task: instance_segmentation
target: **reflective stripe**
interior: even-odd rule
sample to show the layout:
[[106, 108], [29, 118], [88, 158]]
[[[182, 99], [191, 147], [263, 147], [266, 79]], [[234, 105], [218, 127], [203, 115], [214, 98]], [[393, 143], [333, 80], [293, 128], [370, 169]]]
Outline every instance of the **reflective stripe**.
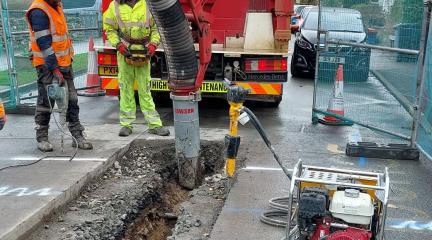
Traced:
[[114, 1], [115, 14], [117, 19], [118, 24], [120, 27], [121, 28], [126, 28], [124, 23], [121, 19], [120, 10], [120, 6], [119, 1]]
[[[52, 42], [61, 42], [65, 41], [70, 37], [66, 34], [64, 35], [52, 35]], [[36, 39], [32, 36], [30, 36], [30, 41], [35, 42], [33, 41], [37, 41], [35, 40], [39, 38], [37, 36]]]
[[104, 21], [104, 23], [110, 25], [115, 28], [119, 27], [118, 26], [117, 21], [114, 19], [109, 18], [105, 18]]
[[45, 30], [34, 32], [34, 36], [36, 40], [42, 37], [47, 36], [51, 34], [50, 30], [47, 29]]
[[150, 111], [146, 112], [144, 112], [142, 113], [146, 116], [153, 117], [159, 117], [159, 113], [156, 111]]
[[128, 112], [120, 111], [120, 115], [130, 117], [134, 117], [135, 115], [135, 113], [133, 112]]
[[151, 124], [158, 123], [162, 120], [158, 117], [145, 117], [146, 121]]
[[[133, 27], [151, 27], [149, 26], [150, 20], [150, 14], [148, 6], [146, 6], [147, 10], [146, 17], [146, 22], [126, 22], [125, 24], [121, 18], [120, 9], [120, 5], [118, 1], [114, 1], [114, 3], [115, 13], [118, 25], [123, 29]], [[109, 19], [108, 17], [106, 20]]]
[[123, 24], [126, 26], [124, 27], [141, 27], [146, 28], [144, 27], [149, 27], [146, 23], [142, 22], [127, 22]]
[[151, 15], [148, 5], [146, 5], [146, 24], [147, 26], [151, 26], [150, 19], [151, 19]]
[[64, 51], [58, 52], [54, 52], [52, 48], [51, 47], [41, 52], [33, 52], [33, 55], [34, 57], [45, 58], [50, 55], [53, 54], [57, 55], [55, 56], [58, 57], [63, 57], [68, 56], [73, 52], [73, 48], [72, 47]]
[[53, 54], [54, 54], [54, 52], [52, 48], [53, 47], [48, 47], [50, 48], [41, 51], [42, 56], [45, 58]]

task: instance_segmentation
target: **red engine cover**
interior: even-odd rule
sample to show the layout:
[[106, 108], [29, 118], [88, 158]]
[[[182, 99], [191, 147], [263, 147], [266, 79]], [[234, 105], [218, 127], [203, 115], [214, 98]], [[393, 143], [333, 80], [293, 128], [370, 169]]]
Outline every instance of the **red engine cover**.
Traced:
[[362, 229], [352, 228], [348, 228], [345, 230], [343, 230], [335, 232], [330, 235], [325, 239], [329, 240], [370, 240], [372, 236], [370, 232], [367, 231]]

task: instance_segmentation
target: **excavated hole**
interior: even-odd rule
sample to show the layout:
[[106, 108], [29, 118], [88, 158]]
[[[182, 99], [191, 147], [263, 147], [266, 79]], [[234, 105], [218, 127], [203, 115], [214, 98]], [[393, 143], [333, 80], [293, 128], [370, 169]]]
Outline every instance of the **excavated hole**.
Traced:
[[202, 239], [208, 239], [209, 235], [227, 196], [232, 181], [220, 174], [224, 165], [224, 145], [222, 141], [202, 141], [200, 160], [205, 177], [201, 186], [195, 190], [189, 191], [184, 189], [177, 184], [177, 164], [175, 158], [174, 140], [136, 140], [131, 145], [125, 155], [119, 157], [109, 169], [99, 178], [85, 187], [78, 198], [66, 206], [64, 210], [50, 216], [38, 230], [25, 240], [148, 240], [171, 239], [179, 240]]
[[[130, 223], [125, 231], [124, 236], [117, 239], [128, 240], [159, 240], [166, 239], [172, 235], [177, 222], [178, 217], [182, 214], [182, 209], [181, 204], [190, 200], [194, 193], [181, 187], [177, 182], [178, 177], [177, 164], [175, 160], [175, 150], [173, 142], [164, 146], [149, 146], [148, 142], [142, 142], [138, 141], [133, 144], [129, 150], [118, 164], [117, 168], [122, 170], [124, 174], [129, 172], [131, 176], [140, 178], [142, 177], [140, 169], [145, 163], [147, 167], [159, 168], [158, 172], [162, 179], [161, 184], [156, 187], [149, 196], [146, 196], [141, 209], [137, 216], [129, 216]], [[225, 196], [228, 192], [228, 181], [219, 179], [214, 183], [211, 176], [222, 171], [224, 164], [224, 147], [222, 143], [218, 142], [202, 142], [200, 161], [204, 172], [203, 185], [195, 189], [203, 193], [213, 195], [217, 198], [225, 199]], [[200, 220], [192, 220], [185, 224], [191, 226], [179, 226], [189, 228], [200, 227], [201, 223]]]

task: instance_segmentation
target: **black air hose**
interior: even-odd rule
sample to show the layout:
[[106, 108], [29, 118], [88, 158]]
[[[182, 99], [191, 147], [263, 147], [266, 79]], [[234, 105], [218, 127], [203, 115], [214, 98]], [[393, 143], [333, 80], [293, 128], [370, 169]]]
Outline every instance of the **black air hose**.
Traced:
[[173, 89], [193, 87], [195, 86], [195, 80], [198, 68], [198, 64], [192, 36], [189, 25], [182, 7], [178, 0], [146, 0], [158, 27], [165, 53], [168, 68], [170, 87]]
[[256, 116], [251, 110], [246, 107], [241, 108], [241, 113], [245, 112], [246, 113], [247, 113], [250, 118], [252, 123], [264, 141], [266, 145], [273, 155], [274, 158], [277, 162], [285, 174], [291, 181], [292, 177], [292, 176], [288, 169], [284, 166], [278, 155], [272, 145], [261, 123]]

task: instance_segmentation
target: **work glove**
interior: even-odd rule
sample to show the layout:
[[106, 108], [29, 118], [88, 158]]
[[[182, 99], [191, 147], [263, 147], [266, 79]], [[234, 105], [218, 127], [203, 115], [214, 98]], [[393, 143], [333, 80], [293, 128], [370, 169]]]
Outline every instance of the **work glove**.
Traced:
[[64, 82], [64, 77], [60, 70], [57, 68], [53, 70], [54, 79], [52, 80], [57, 81], [58, 81], [59, 85], [62, 85]]
[[151, 57], [155, 55], [157, 47], [157, 45], [153, 43], [149, 43], [148, 48], [147, 46], [148, 55]]
[[128, 48], [124, 43], [120, 42], [117, 46], [116, 48], [123, 56], [127, 57], [131, 57], [131, 54]]

